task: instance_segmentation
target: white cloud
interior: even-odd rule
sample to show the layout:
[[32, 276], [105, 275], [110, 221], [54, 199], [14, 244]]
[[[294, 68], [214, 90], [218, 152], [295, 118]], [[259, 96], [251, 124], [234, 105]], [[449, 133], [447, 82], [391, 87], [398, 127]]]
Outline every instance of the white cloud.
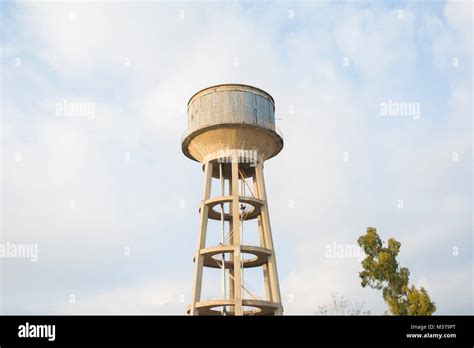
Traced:
[[101, 293], [83, 296], [79, 293], [74, 294], [63, 299], [63, 304], [51, 310], [55, 313], [62, 314], [70, 313], [68, 314], [170, 314], [185, 313], [189, 299], [184, 296], [188, 283], [182, 281], [178, 282], [173, 279], [161, 279], [161, 280], [143, 284], [126, 285], [113, 289], [109, 289]]

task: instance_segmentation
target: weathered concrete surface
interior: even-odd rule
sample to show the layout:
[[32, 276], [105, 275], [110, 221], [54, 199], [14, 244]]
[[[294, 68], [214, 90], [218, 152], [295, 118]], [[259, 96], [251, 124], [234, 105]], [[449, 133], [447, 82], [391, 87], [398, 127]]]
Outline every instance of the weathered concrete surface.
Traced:
[[194, 160], [202, 162], [208, 154], [224, 149], [256, 150], [265, 160], [274, 156], [280, 152], [283, 146], [283, 140], [276, 130], [275, 123], [275, 109], [273, 99], [269, 94], [257, 88], [244, 85], [227, 84], [207, 88], [195, 94], [190, 100], [188, 106], [188, 128], [183, 138], [182, 149], [185, 155]]

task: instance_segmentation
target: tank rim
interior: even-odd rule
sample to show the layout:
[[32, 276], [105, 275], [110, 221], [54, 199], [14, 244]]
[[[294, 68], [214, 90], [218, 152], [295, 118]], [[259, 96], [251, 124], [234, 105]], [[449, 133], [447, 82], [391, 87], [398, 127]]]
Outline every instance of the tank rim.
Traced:
[[202, 89], [201, 89], [192, 95], [187, 104], [188, 107], [195, 96], [204, 91], [210, 89], [225, 86], [236, 86], [249, 87], [253, 89], [257, 90], [267, 95], [270, 99], [273, 104], [275, 104], [275, 102], [273, 98], [269, 93], [264, 90], [254, 86], [246, 84], [234, 83], [222, 83], [224, 84], [219, 84], [206, 87]]

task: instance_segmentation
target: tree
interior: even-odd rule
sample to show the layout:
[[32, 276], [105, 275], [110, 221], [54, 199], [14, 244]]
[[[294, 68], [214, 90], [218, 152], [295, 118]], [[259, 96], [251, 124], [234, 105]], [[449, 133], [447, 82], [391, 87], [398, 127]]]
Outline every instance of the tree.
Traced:
[[400, 268], [397, 259], [398, 254], [400, 250], [401, 243], [392, 238], [389, 239], [386, 248], [378, 235], [375, 228], [369, 227], [366, 234], [362, 236], [358, 239], [358, 243], [362, 248], [366, 256], [362, 262], [363, 271], [359, 273], [362, 287], [370, 286], [371, 288], [382, 290], [384, 300], [387, 304], [390, 312], [394, 315], [431, 315], [436, 309], [435, 303], [431, 301], [427, 292], [422, 286], [419, 291], [413, 285], [408, 287], [410, 271], [404, 267]]
[[364, 303], [351, 302], [349, 299], [344, 297], [345, 296], [340, 296], [336, 293], [331, 295], [331, 301], [327, 304], [319, 307], [315, 313], [319, 315], [370, 315], [370, 310], [363, 310]]

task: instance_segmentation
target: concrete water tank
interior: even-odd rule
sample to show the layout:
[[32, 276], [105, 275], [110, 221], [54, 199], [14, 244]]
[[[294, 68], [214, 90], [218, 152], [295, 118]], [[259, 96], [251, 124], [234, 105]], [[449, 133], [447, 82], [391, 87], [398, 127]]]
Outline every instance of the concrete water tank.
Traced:
[[217, 158], [219, 153], [226, 149], [255, 150], [264, 161], [274, 156], [280, 152], [283, 146], [283, 138], [277, 131], [275, 125], [275, 108], [274, 101], [271, 95], [261, 89], [247, 85], [237, 84], [222, 84], [203, 89], [192, 96], [188, 103], [188, 128], [182, 140], [182, 151], [187, 157], [202, 163], [208, 158]]

